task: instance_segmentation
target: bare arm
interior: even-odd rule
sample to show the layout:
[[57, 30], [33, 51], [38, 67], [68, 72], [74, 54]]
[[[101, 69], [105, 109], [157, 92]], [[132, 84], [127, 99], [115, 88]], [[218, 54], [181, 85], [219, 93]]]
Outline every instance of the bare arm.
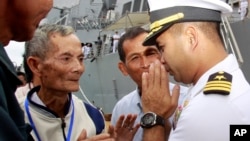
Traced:
[[165, 141], [168, 137], [171, 130], [171, 126], [169, 122], [168, 121], [169, 117], [173, 114], [178, 104], [178, 101], [180, 88], [177, 84], [173, 89], [172, 96], [170, 95], [169, 86], [169, 81], [167, 73], [165, 70], [164, 66], [157, 60], [156, 62], [150, 65], [149, 71], [148, 73], [144, 73], [142, 77], [142, 104], [144, 113], [149, 112], [153, 112], [160, 116], [164, 118], [166, 123], [165, 128], [162, 126], [155, 126], [148, 129], [144, 129], [143, 137], [143, 141], [150, 141], [154, 140], [161, 141]]
[[166, 127], [160, 126], [155, 126], [151, 128], [145, 129], [144, 128], [143, 135], [143, 141], [150, 141], [154, 140], [161, 141], [166, 141], [166, 140], [169, 136], [171, 130], [171, 126], [170, 122], [167, 121], [166, 125], [164, 126]]

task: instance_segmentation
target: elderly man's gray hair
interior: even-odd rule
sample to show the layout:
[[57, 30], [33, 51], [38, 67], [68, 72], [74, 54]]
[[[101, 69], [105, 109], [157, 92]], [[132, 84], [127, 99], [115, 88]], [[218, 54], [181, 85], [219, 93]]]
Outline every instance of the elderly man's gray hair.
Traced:
[[50, 36], [53, 34], [57, 33], [61, 35], [62, 36], [67, 36], [71, 34], [75, 34], [75, 33], [74, 29], [70, 26], [61, 25], [51, 24], [47, 24], [40, 26], [35, 32], [35, 33], [33, 37], [30, 41], [26, 42], [25, 47], [25, 52], [24, 54], [26, 59], [30, 56], [36, 56], [42, 59], [46, 59], [45, 58], [46, 53], [49, 51], [51, 45]]

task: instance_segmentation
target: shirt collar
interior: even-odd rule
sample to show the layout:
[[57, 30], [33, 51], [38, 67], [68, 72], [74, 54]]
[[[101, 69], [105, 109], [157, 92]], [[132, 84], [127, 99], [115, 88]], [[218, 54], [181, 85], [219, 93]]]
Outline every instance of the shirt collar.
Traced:
[[[42, 112], [46, 111], [51, 114], [52, 114], [57, 117], [59, 116], [53, 111], [46, 107], [46, 106], [41, 100], [38, 96], [37, 93], [40, 89], [40, 86], [37, 86], [33, 88], [28, 92], [27, 99], [31, 105], [33, 107], [34, 107], [39, 110], [44, 111]], [[72, 100], [72, 95], [70, 92], [68, 95], [68, 99], [69, 99], [66, 106], [65, 107], [65, 116], [67, 115], [70, 109], [71, 103], [70, 101]]]
[[208, 78], [210, 75], [219, 71], [225, 71], [229, 73], [233, 73], [232, 72], [237, 70], [238, 68], [239, 70], [239, 66], [237, 61], [234, 55], [230, 54], [226, 57], [226, 58], [210, 69], [200, 77], [201, 78], [197, 81], [196, 85], [195, 85], [191, 88], [190, 89], [191, 97], [194, 97], [202, 91], [206, 84], [208, 80]]
[[142, 112], [142, 106], [141, 102], [140, 89], [139, 91], [138, 86], [135, 91], [136, 93], [135, 98], [133, 99], [138, 107], [139, 107], [139, 108]]

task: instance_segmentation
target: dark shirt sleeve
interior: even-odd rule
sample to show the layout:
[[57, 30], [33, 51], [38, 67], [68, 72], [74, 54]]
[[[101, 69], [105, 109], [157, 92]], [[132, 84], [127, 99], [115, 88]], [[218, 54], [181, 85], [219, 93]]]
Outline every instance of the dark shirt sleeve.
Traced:
[[27, 126], [25, 123], [24, 118], [24, 114], [20, 107], [14, 94], [17, 86], [20, 82], [16, 76], [14, 66], [13, 66], [4, 49], [0, 43], [0, 140], [3, 141], [26, 141], [27, 139]]

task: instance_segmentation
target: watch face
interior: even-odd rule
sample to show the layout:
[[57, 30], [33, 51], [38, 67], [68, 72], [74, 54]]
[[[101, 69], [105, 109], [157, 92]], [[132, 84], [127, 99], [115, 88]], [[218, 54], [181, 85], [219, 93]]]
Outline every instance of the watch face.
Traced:
[[144, 124], [147, 125], [151, 125], [154, 121], [154, 116], [151, 114], [146, 114], [143, 119]]
[[159, 116], [154, 113], [150, 112], [149, 112], [145, 114], [144, 115], [141, 119], [141, 122], [140, 123], [142, 128], [150, 128], [156, 125], [159, 125], [164, 126], [165, 124], [164, 118], [163, 118]]

